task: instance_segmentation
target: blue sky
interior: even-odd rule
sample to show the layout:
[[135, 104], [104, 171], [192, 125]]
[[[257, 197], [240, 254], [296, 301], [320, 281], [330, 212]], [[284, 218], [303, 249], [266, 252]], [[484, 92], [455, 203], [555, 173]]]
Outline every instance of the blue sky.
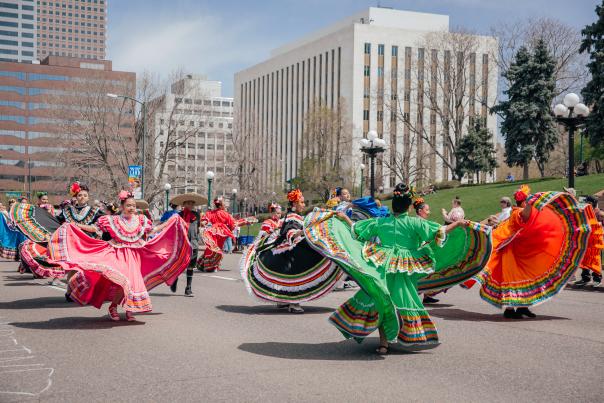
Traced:
[[380, 1], [350, 0], [247, 0], [206, 1], [202, 0], [114, 0], [109, 2], [109, 56], [116, 70], [142, 72], [146, 70], [164, 76], [175, 70], [207, 74], [209, 78], [222, 81], [224, 95], [232, 96], [233, 73], [267, 58], [271, 49], [289, 42], [370, 6], [382, 5], [404, 10], [449, 14], [451, 27], [462, 26], [478, 33], [488, 33], [490, 27], [498, 23], [530, 17], [546, 16], [556, 18], [570, 25], [580, 28], [596, 19], [595, 7], [601, 0], [460, 0], [384, 0]]

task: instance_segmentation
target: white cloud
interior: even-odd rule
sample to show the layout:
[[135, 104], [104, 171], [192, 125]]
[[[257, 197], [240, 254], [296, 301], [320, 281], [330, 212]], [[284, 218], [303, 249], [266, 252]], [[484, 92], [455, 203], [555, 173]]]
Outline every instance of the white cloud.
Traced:
[[[255, 34], [254, 26], [245, 21], [225, 21], [218, 16], [198, 15], [188, 17], [180, 15], [141, 15], [133, 12], [131, 17], [138, 20], [112, 27], [109, 46], [109, 58], [114, 62], [114, 69], [138, 72], [149, 71], [165, 77], [176, 70], [181, 70], [185, 72], [206, 74], [212, 79], [222, 80], [228, 93], [232, 84], [233, 74], [239, 67], [253, 64], [264, 58], [274, 46], [272, 42]], [[121, 16], [125, 21], [130, 19]]]

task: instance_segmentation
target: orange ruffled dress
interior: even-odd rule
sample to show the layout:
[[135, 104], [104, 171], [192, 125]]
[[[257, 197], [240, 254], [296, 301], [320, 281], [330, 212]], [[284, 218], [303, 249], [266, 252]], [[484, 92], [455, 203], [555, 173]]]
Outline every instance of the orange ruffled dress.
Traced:
[[522, 209], [515, 207], [509, 219], [500, 224], [493, 232], [493, 252], [485, 269], [476, 277], [481, 284], [480, 295], [487, 302], [497, 307], [529, 307], [543, 302], [554, 296], [562, 289], [582, 260], [586, 250], [591, 229], [587, 216], [574, 197], [566, 193], [552, 192], [545, 192], [532, 195], [526, 202], [533, 206], [529, 219], [524, 223], [521, 215]]
[[580, 265], [580, 269], [588, 269], [593, 272], [601, 275], [602, 271], [602, 267], [601, 252], [604, 247], [604, 229], [601, 223], [599, 223], [595, 215], [595, 212], [592, 206], [588, 204], [583, 208], [588, 218], [591, 229], [591, 233], [588, 241], [587, 250]]

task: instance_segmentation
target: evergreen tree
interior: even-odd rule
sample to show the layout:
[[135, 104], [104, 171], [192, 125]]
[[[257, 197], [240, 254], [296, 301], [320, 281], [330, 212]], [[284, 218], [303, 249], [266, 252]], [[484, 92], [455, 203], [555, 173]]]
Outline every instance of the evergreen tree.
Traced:
[[468, 126], [468, 134], [461, 139], [456, 154], [458, 162], [456, 169], [456, 173], [460, 178], [467, 174], [476, 175], [477, 182], [479, 182], [480, 176], [480, 172], [491, 172], [497, 167], [497, 163], [495, 155], [496, 151], [492, 141], [493, 137], [493, 133], [488, 129], [484, 118], [475, 118], [473, 123]]
[[587, 134], [590, 142], [593, 146], [597, 146], [604, 142], [604, 0], [601, 5], [597, 6], [595, 11], [599, 19], [594, 23], [585, 27], [582, 31], [583, 40], [580, 49], [580, 53], [588, 52], [590, 56], [590, 61], [587, 66], [591, 75], [591, 79], [587, 84], [582, 91], [585, 103], [592, 109], [587, 120]]
[[528, 179], [528, 167], [534, 152], [534, 143], [531, 136], [526, 130], [531, 125], [527, 118], [530, 101], [527, 96], [527, 89], [530, 79], [530, 71], [531, 56], [526, 47], [521, 47], [516, 54], [514, 59], [509, 68], [504, 74], [509, 83], [509, 88], [503, 92], [508, 98], [491, 109], [491, 113], [497, 113], [502, 117], [501, 132], [505, 142], [505, 161], [508, 166], [524, 166], [524, 179]]
[[559, 139], [555, 121], [551, 111], [551, 107], [552, 101], [555, 95], [556, 83], [555, 71], [556, 67], [556, 62], [549, 52], [547, 46], [543, 40], [539, 40], [534, 50], [533, 57], [533, 70], [535, 79], [531, 87], [531, 92], [533, 94], [533, 102], [535, 110], [537, 135], [535, 140], [535, 153], [534, 157], [542, 178], [545, 176], [545, 165], [549, 159], [551, 151], [553, 151]]
[[530, 53], [525, 47], [521, 47], [516, 54], [514, 61], [504, 75], [510, 84], [509, 88], [504, 92], [508, 99], [499, 103], [491, 111], [499, 114], [502, 118], [501, 132], [505, 140], [505, 150], [506, 162], [508, 166], [524, 166], [523, 178], [528, 180], [528, 168], [531, 160], [535, 159], [543, 177], [545, 164], [558, 139], [554, 122], [550, 110], [555, 88], [555, 62], [549, 53], [544, 42], [540, 40], [536, 45], [534, 54]]

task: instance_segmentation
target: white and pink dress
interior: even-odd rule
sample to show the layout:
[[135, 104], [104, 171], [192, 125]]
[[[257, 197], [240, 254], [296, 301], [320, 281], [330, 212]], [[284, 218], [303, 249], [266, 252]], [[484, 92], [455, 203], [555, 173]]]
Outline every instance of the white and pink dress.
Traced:
[[148, 291], [163, 282], [169, 285], [186, 269], [191, 253], [191, 246], [187, 238], [187, 227], [184, 221], [178, 216], [171, 217], [166, 227], [149, 241], [144, 238], [153, 228], [152, 222], [143, 215], [136, 215], [129, 218], [119, 215], [100, 217], [96, 224], [99, 234], [108, 241], [92, 238], [75, 225], [66, 223], [53, 234], [49, 242], [50, 257], [68, 271], [75, 271], [69, 282], [72, 299], [83, 305], [88, 304], [100, 308], [105, 301], [111, 301], [120, 287], [124, 293], [122, 304], [126, 311], [137, 312], [150, 311], [152, 307]]

